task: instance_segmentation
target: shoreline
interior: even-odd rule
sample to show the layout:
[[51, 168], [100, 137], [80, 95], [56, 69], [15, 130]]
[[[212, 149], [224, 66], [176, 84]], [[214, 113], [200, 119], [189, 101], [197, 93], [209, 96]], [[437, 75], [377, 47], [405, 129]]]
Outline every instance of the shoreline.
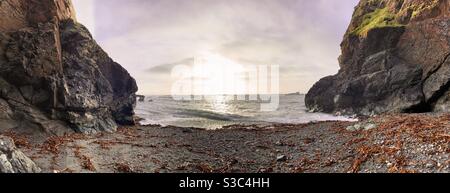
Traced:
[[360, 172], [364, 173], [381, 172], [426, 172], [439, 172], [450, 173], [450, 114], [401, 114], [397, 115], [383, 115], [354, 122], [331, 121], [303, 124], [280, 124], [265, 126], [250, 125], [246, 126], [238, 125], [229, 126], [219, 130], [208, 130], [196, 128], [186, 128], [170, 126], [164, 127], [156, 125], [123, 127], [114, 133], [101, 133], [93, 135], [71, 134], [60, 137], [50, 136], [39, 140], [35, 137], [7, 132], [1, 134], [13, 138], [17, 146], [41, 168], [43, 172], [72, 173], [82, 173], [99, 172], [114, 173], [118, 172], [155, 173], [191, 172], [198, 173], [239, 173], [243, 172], [258, 173], [335, 173]]
[[185, 126], [180, 126], [168, 124], [155, 123], [151, 123], [147, 124], [141, 122], [154, 122], [152, 121], [148, 121], [144, 118], [138, 116], [134, 116], [137, 123], [138, 121], [138, 126], [145, 127], [150, 127], [154, 126], [161, 127], [168, 127], [189, 128], [203, 130], [210, 130], [210, 131], [226, 129], [241, 127], [249, 127], [262, 128], [270, 126], [276, 126], [280, 127], [284, 125], [302, 125], [317, 124], [327, 122], [346, 122], [355, 123], [361, 120], [365, 120], [367, 116], [357, 117], [345, 116], [341, 116], [326, 114], [332, 116], [336, 117], [336, 119], [332, 119], [316, 120], [306, 122], [296, 123], [288, 122], [290, 123], [275, 122], [253, 121], [244, 122], [244, 121], [240, 122], [236, 122], [227, 124], [217, 124], [221, 126], [206, 128], [208, 127]]
[[266, 102], [260, 101], [253, 101], [248, 98], [245, 100], [241, 100], [234, 95], [210, 95], [216, 98], [189, 101], [187, 100], [181, 101], [175, 100], [169, 96], [147, 96], [147, 100], [152, 100], [152, 102], [137, 102], [135, 112], [138, 117], [141, 124], [161, 124], [162, 126], [195, 127], [203, 128], [211, 130], [218, 129], [224, 126], [243, 124], [271, 125], [281, 123], [304, 124], [313, 121], [325, 121], [329, 120], [344, 121], [353, 120], [355, 115], [341, 116], [337, 114], [318, 112], [310, 112], [306, 107], [304, 101], [304, 95], [280, 95], [278, 110], [274, 111], [261, 111], [261, 106]]

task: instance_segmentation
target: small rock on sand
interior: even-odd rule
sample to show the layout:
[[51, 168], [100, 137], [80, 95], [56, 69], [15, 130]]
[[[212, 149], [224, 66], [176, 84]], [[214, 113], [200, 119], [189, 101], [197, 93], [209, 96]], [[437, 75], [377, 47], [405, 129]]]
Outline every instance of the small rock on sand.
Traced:
[[283, 155], [279, 155], [278, 157], [277, 155], [277, 162], [282, 162], [287, 161], [287, 156]]
[[284, 146], [284, 143], [280, 141], [277, 141], [275, 144], [275, 145], [280, 146]]
[[371, 130], [377, 128], [377, 125], [375, 123], [369, 122], [367, 123], [360, 123], [350, 126], [347, 127], [346, 130], [351, 131], [358, 131], [362, 130], [366, 131]]

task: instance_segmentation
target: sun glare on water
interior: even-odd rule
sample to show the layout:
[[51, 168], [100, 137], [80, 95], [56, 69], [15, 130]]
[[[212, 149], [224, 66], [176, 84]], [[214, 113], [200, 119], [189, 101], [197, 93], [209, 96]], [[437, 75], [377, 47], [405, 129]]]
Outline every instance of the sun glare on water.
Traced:
[[[177, 80], [172, 88], [172, 97], [176, 100], [193, 100], [197, 101], [205, 99], [212, 102], [216, 107], [213, 109], [220, 109], [225, 112], [227, 104], [230, 100], [239, 101], [243, 101], [247, 100], [252, 101], [264, 101], [260, 106], [262, 111], [273, 111], [277, 109], [279, 104], [279, 69], [277, 65], [270, 66], [270, 71], [267, 65], [252, 65], [248, 64], [244, 65], [218, 54], [211, 53], [201, 54], [201, 57], [196, 57], [192, 65], [182, 65], [175, 67], [172, 73], [172, 77], [176, 78]], [[217, 97], [223, 95], [227, 96], [226, 101]]]

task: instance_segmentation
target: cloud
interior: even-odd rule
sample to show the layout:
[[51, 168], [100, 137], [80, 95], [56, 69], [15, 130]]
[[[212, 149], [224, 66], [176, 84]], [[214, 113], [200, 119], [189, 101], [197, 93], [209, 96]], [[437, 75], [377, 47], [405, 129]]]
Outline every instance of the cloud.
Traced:
[[181, 65], [192, 65], [194, 62], [194, 58], [187, 58], [176, 62], [170, 63], [161, 64], [151, 68], [147, 69], [147, 72], [151, 73], [162, 74], [167, 74], [171, 73], [172, 69], [176, 66]]
[[207, 52], [216, 53], [245, 65], [260, 64], [276, 64], [281, 66], [281, 88], [283, 92], [301, 91], [305, 92], [321, 77], [336, 73], [339, 67], [337, 59], [340, 53], [339, 44], [350, 20], [353, 9], [359, 0], [244, 0], [207, 0], [186, 0], [88, 0], [94, 2], [95, 12], [95, 22], [96, 39], [107, 52], [118, 62], [124, 66], [137, 79], [141, 92], [145, 94], [154, 94], [169, 93], [168, 86], [172, 80], [168, 77], [172, 68], [179, 64], [188, 63], [200, 54]]

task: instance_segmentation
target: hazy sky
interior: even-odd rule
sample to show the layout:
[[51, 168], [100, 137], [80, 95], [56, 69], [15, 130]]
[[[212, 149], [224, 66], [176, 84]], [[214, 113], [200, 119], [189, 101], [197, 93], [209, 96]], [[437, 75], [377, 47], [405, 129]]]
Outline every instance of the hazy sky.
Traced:
[[172, 67], [178, 64], [190, 63], [192, 59], [206, 53], [213, 54], [237, 63], [243, 66], [254, 64], [263, 65], [280, 65], [280, 88], [282, 93], [297, 92], [306, 92], [318, 80], [322, 77], [336, 73], [339, 68], [337, 58], [340, 53], [339, 45], [350, 20], [354, 8], [359, 0], [196, 0], [72, 0], [76, 6], [78, 20], [89, 28], [98, 42], [109, 54], [116, 61], [126, 68], [138, 82], [141, 94], [170, 94], [171, 86], [174, 80], [171, 76]]

